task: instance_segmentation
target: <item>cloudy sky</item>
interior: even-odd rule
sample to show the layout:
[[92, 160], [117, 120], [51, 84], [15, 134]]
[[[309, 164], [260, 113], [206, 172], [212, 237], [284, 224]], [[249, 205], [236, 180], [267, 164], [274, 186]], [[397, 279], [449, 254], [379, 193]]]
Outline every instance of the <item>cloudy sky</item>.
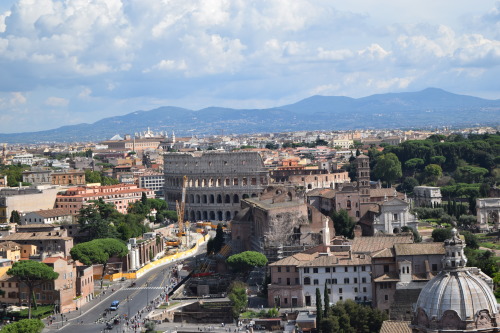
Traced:
[[322, 0], [0, 0], [0, 132], [5, 133], [48, 129], [70, 124], [95, 121], [105, 117], [168, 105], [197, 109], [212, 106], [243, 108], [264, 108], [292, 103], [315, 94], [360, 97], [378, 93], [422, 90], [427, 87], [437, 87], [453, 92], [500, 100], [500, 2], [487, 0], [354, 0], [344, 1]]

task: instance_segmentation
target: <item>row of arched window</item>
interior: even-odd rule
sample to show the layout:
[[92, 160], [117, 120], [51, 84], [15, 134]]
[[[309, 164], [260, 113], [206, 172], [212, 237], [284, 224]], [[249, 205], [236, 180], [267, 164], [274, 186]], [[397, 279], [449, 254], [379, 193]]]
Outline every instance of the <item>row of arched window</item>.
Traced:
[[228, 221], [232, 219], [239, 211], [230, 212], [232, 211], [204, 211], [186, 210], [186, 215], [190, 221]]
[[[186, 203], [195, 204], [231, 204], [240, 202], [240, 196], [237, 194], [232, 195], [230, 194], [216, 194], [218, 195], [212, 194], [189, 194], [187, 197]], [[246, 194], [242, 195], [241, 199], [245, 199], [250, 197], [255, 197], [259, 196], [255, 193], [250, 194], [252, 195]]]
[[[267, 177], [232, 177], [230, 178], [188, 178], [186, 186], [189, 187], [211, 187], [234, 186], [247, 186], [268, 185]], [[183, 177], [166, 177], [165, 182], [166, 186], [181, 187], [183, 183]]]

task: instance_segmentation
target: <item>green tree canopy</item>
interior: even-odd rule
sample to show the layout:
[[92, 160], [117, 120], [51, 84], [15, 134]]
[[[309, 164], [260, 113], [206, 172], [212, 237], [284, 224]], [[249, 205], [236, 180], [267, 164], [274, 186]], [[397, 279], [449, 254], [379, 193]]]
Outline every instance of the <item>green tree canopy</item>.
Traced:
[[108, 261], [112, 256], [122, 257], [126, 256], [128, 252], [127, 246], [120, 240], [112, 238], [106, 238], [102, 239], [97, 239], [75, 245], [70, 251], [71, 257], [75, 260], [77, 260], [88, 266], [96, 264], [103, 264], [103, 274], [101, 280], [101, 288], [102, 286], [102, 280], [105, 274]]
[[430, 158], [430, 162], [434, 164], [440, 165], [440, 166], [444, 164], [446, 161], [446, 157], [442, 156], [433, 156]]
[[419, 184], [418, 180], [412, 177], [406, 177], [403, 181], [398, 187], [397, 190], [401, 192], [408, 193], [412, 193], [415, 186], [419, 186]]
[[458, 221], [458, 225], [462, 228], [472, 228], [477, 222], [477, 217], [474, 215], [467, 215], [463, 214], [465, 215], [460, 215]]
[[82, 208], [79, 213], [78, 222], [80, 226], [80, 230], [88, 234], [88, 239], [117, 237], [116, 231], [112, 222], [121, 218], [121, 214], [115, 209], [114, 205], [104, 202], [103, 199], [90, 201], [90, 204]]
[[375, 168], [373, 169], [373, 173], [375, 177], [384, 181], [388, 183], [389, 188], [393, 182], [402, 177], [402, 172], [401, 163], [398, 158], [394, 153], [387, 153], [379, 156], [376, 162]]
[[212, 242], [213, 253], [218, 253], [222, 248], [224, 244], [224, 236], [223, 225], [220, 223], [218, 223], [216, 230], [216, 235]]
[[248, 304], [247, 287], [243, 282], [239, 281], [234, 281], [229, 288], [229, 292], [228, 297], [232, 304], [232, 314], [235, 319], [238, 319], [242, 311], [247, 308]]
[[472, 267], [477, 267], [481, 269], [484, 273], [493, 278], [498, 271], [498, 267], [496, 263], [495, 257], [493, 252], [489, 250], [477, 250], [467, 247], [465, 249], [465, 254], [468, 260], [467, 262], [467, 266]]
[[479, 242], [477, 236], [467, 231], [462, 231], [461, 233], [464, 237], [466, 244], [467, 247], [471, 249], [479, 249]]
[[354, 219], [348, 215], [347, 210], [341, 209], [338, 211], [332, 211], [331, 217], [333, 221], [336, 234], [346, 236], [344, 237], [353, 238], [353, 231], [356, 223]]
[[29, 260], [22, 260], [14, 263], [12, 267], [7, 272], [7, 274], [14, 277], [19, 281], [23, 283], [27, 286], [29, 290], [28, 299], [28, 308], [29, 306], [28, 318], [31, 319], [31, 307], [33, 291], [35, 287], [40, 285], [47, 281], [57, 279], [59, 275], [57, 272], [54, 272], [53, 268], [43, 263], [35, 261]]
[[417, 170], [420, 169], [425, 163], [425, 161], [423, 159], [419, 158], [412, 158], [404, 163], [405, 169], [410, 170], [414, 173], [416, 169]]
[[19, 212], [17, 210], [13, 210], [11, 214], [10, 220], [10, 223], [20, 224], [21, 219], [20, 216]]
[[485, 175], [489, 172], [487, 169], [478, 167], [468, 166], [464, 166], [462, 167], [458, 167], [455, 176], [458, 181], [461, 181], [467, 183], [481, 183]]
[[262, 267], [266, 265], [268, 261], [265, 255], [259, 252], [251, 251], [246, 251], [241, 253], [230, 256], [227, 260], [227, 263], [235, 270], [246, 272], [250, 270], [254, 267]]
[[383, 321], [388, 319], [387, 314], [383, 311], [359, 304], [351, 300], [344, 301], [340, 301], [331, 307], [330, 315], [324, 318], [320, 321], [319, 326], [322, 332], [342, 332], [346, 333], [365, 332], [379, 332]]
[[418, 231], [408, 226], [403, 226], [401, 229], [402, 232], [410, 232], [413, 234], [414, 242], [417, 243], [421, 242], [422, 240], [422, 238]]
[[328, 318], [330, 315], [330, 299], [328, 286], [329, 285], [325, 284], [323, 298], [324, 296], [324, 314], [323, 318]]
[[316, 288], [316, 322], [319, 323], [322, 321], [324, 312], [322, 305], [321, 297], [321, 293], [319, 288]]
[[439, 165], [435, 164], [430, 164], [425, 167], [424, 171], [427, 177], [434, 179], [437, 179], [442, 176], [442, 169]]
[[38, 319], [25, 319], [9, 324], [3, 327], [0, 331], [0, 333], [39, 333], [43, 331], [44, 325], [42, 321]]
[[434, 242], [444, 242], [446, 239], [450, 239], [452, 236], [451, 229], [449, 228], [435, 228], [432, 233], [432, 237]]
[[0, 173], [3, 177], [3, 175], [7, 176], [7, 185], [10, 187], [15, 187], [19, 186], [19, 183], [23, 181], [22, 174], [23, 171], [29, 170], [30, 167], [26, 165], [14, 164], [16, 165], [0, 165]]

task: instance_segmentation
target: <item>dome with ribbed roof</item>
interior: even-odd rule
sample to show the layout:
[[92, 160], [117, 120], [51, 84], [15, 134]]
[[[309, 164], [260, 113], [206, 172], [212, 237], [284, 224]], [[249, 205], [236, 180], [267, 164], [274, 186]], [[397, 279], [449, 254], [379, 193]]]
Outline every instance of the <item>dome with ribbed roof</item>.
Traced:
[[452, 229], [452, 238], [445, 241], [446, 254], [442, 261], [443, 269], [438, 275], [428, 282], [422, 290], [414, 307], [414, 315], [411, 326], [415, 332], [438, 332], [442, 330], [449, 330], [455, 332], [499, 332], [500, 317], [497, 302], [492, 289], [492, 280], [479, 269], [474, 267], [465, 267], [467, 260], [464, 254], [465, 243], [459, 236], [457, 231]]
[[493, 292], [486, 282], [471, 270], [467, 269], [450, 272], [444, 271], [441, 272], [423, 288], [419, 296], [416, 307], [424, 310], [429, 319], [435, 318], [438, 319], [442, 318], [445, 312], [449, 310], [456, 312], [459, 318], [463, 320], [473, 318], [480, 310], [488, 310], [489, 314], [498, 313], [497, 306], [497, 302]]

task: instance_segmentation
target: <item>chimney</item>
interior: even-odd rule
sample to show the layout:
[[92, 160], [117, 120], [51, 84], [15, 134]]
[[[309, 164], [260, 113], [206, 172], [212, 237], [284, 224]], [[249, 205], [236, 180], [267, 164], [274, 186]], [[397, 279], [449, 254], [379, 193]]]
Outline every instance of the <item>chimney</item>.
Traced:
[[362, 237], [362, 229], [360, 225], [356, 225], [354, 228], [354, 236], [355, 238]]

